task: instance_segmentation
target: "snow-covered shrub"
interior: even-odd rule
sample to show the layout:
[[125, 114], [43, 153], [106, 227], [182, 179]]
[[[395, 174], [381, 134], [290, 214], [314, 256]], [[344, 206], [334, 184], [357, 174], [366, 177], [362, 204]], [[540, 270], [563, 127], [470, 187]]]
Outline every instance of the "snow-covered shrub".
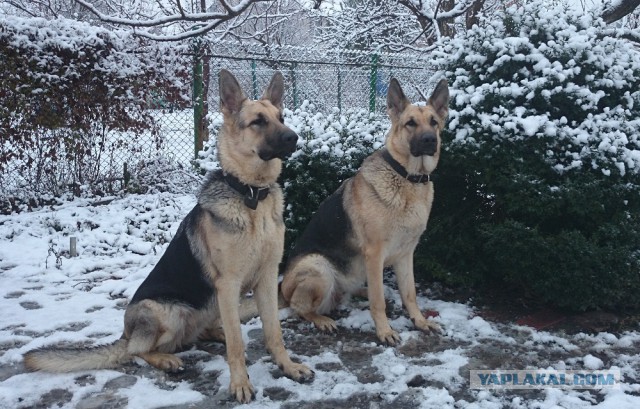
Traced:
[[0, 90], [0, 172], [8, 173], [6, 177], [19, 176], [19, 181], [13, 184], [21, 185], [26, 195], [42, 192], [60, 195], [69, 190], [76, 194], [80, 193], [83, 185], [106, 179], [113, 179], [123, 175], [104, 175], [105, 159], [118, 149], [127, 149], [131, 141], [126, 138], [107, 138], [108, 133], [114, 130], [133, 134], [154, 128], [153, 118], [147, 109], [150, 103], [160, 100], [177, 103], [188, 101], [182, 90], [188, 89], [188, 67], [182, 62], [179, 48], [146, 43], [129, 32], [112, 31], [76, 21], [62, 18], [48, 19], [7, 16], [0, 20], [0, 71], [3, 75]]
[[[337, 109], [328, 114], [317, 112], [313, 104], [306, 101], [295, 111], [284, 109], [285, 124], [299, 134], [298, 149], [284, 164], [280, 180], [284, 190], [286, 206], [285, 211], [285, 223], [287, 227], [287, 248], [291, 246], [321, 202], [339, 187], [343, 180], [352, 176], [359, 167], [364, 158], [383, 145], [388, 123], [365, 110], [350, 110], [340, 113]], [[215, 140], [221, 125], [221, 117], [211, 117], [210, 138], [199, 155], [198, 166], [206, 171], [217, 168]]]
[[291, 247], [323, 200], [336, 190], [344, 180], [352, 176], [358, 169], [363, 159], [382, 146], [388, 127], [388, 123], [376, 117], [367, 110], [349, 110], [340, 114], [336, 108], [331, 114], [313, 113], [316, 109], [305, 101], [301, 107], [293, 112], [285, 110], [285, 123], [298, 133], [299, 137], [298, 149], [284, 167], [281, 178], [286, 200], [285, 221], [287, 228], [287, 251]]
[[486, 21], [463, 37], [444, 41], [438, 52], [437, 63], [451, 83], [451, 110], [443, 157], [440, 163], [434, 214], [418, 262], [450, 281], [493, 284], [522, 291], [542, 301], [575, 309], [640, 306], [639, 220], [640, 212], [640, 53], [625, 41], [603, 36], [601, 20], [590, 16], [576, 15], [567, 8], [558, 7], [548, 8], [537, 3], [506, 11], [502, 20]]

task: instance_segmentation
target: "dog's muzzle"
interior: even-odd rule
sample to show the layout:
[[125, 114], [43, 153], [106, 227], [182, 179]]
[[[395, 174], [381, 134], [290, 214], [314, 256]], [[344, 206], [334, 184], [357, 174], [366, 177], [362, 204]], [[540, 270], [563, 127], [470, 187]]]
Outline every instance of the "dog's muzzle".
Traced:
[[289, 130], [279, 134], [271, 140], [268, 140], [267, 144], [259, 151], [259, 156], [262, 160], [267, 161], [277, 158], [284, 160], [296, 151], [298, 136], [295, 132]]
[[431, 156], [435, 155], [437, 151], [437, 147], [438, 143], [436, 134], [432, 132], [428, 132], [417, 136], [411, 139], [410, 144], [410, 151], [413, 157], [425, 156]]

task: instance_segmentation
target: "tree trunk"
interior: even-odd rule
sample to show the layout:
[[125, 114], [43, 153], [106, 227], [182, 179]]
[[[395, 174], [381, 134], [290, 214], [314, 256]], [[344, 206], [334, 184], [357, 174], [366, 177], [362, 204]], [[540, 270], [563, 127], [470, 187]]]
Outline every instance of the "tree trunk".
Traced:
[[602, 17], [606, 24], [610, 24], [619, 20], [631, 13], [640, 5], [640, 0], [620, 0], [619, 3], [608, 8], [603, 11]]
[[476, 0], [466, 13], [465, 20], [465, 25], [467, 29], [471, 28], [475, 25], [479, 24], [479, 14], [483, 7], [486, 0]]
[[[455, 37], [455, 28], [453, 24], [453, 18], [447, 18], [445, 19], [439, 19], [438, 24], [439, 30], [441, 35], [445, 37]], [[438, 13], [451, 11], [455, 5], [455, 0], [442, 0], [440, 10], [438, 10]]]

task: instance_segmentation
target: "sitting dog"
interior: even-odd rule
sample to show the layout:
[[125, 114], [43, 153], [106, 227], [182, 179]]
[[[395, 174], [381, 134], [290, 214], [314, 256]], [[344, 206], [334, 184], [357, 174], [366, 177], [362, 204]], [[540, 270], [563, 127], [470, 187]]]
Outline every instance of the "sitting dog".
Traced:
[[437, 329], [437, 325], [424, 317], [417, 305], [413, 269], [413, 254], [421, 234], [425, 231], [435, 191], [430, 176], [437, 166], [441, 150], [440, 133], [444, 126], [448, 113], [449, 90], [445, 79], [438, 83], [426, 106], [411, 105], [396, 79], [392, 79], [388, 89], [387, 106], [392, 125], [384, 148], [365, 159], [359, 171], [323, 202], [296, 243], [285, 269], [281, 290], [284, 299], [303, 318], [314, 323], [320, 330], [334, 331], [337, 323], [325, 315], [337, 305], [345, 294], [361, 293], [365, 283], [378, 338], [385, 343], [394, 345], [401, 339], [390, 326], [386, 315], [383, 288], [383, 269], [387, 266], [393, 267], [403, 303], [416, 327], [425, 331]]
[[239, 402], [249, 402], [255, 395], [248, 377], [241, 331], [240, 296], [253, 289], [259, 313], [263, 323], [266, 345], [276, 363], [288, 377], [298, 381], [311, 380], [314, 374], [307, 366], [292, 362], [284, 346], [278, 315], [278, 266], [282, 257], [284, 244], [283, 195], [276, 181], [281, 171], [282, 160], [295, 151], [298, 136], [283, 123], [282, 108], [284, 80], [279, 72], [274, 75], [261, 100], [253, 101], [246, 97], [234, 76], [226, 70], [221, 70], [219, 79], [220, 103], [224, 121], [217, 141], [220, 170], [210, 173], [198, 197], [197, 204], [185, 218], [161, 259], [138, 289], [125, 311], [123, 336], [112, 344], [85, 349], [77, 348], [41, 348], [25, 353], [24, 360], [27, 369], [60, 372], [115, 367], [137, 356], [158, 368], [171, 371], [180, 369], [184, 362], [172, 353], [198, 340], [225, 340], [230, 371], [230, 392]]

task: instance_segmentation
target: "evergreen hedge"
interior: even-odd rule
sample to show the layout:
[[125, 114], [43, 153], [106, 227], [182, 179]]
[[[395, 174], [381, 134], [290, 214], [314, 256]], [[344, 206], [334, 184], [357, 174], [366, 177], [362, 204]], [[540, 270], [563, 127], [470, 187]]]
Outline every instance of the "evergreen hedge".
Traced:
[[639, 193], [640, 147], [640, 53], [624, 41], [602, 35], [603, 23], [596, 18], [573, 15], [570, 10], [532, 5], [519, 9], [508, 9], [500, 21], [486, 22], [483, 27], [471, 30], [466, 37], [445, 42], [440, 49], [437, 63], [449, 79], [452, 90], [451, 115], [440, 166], [433, 215], [417, 256], [417, 265], [433, 277], [467, 285], [506, 288], [519, 296], [524, 294], [540, 301], [574, 310], [602, 308], [619, 309], [640, 307], [640, 264], [638, 258], [640, 247], [640, 197]]

